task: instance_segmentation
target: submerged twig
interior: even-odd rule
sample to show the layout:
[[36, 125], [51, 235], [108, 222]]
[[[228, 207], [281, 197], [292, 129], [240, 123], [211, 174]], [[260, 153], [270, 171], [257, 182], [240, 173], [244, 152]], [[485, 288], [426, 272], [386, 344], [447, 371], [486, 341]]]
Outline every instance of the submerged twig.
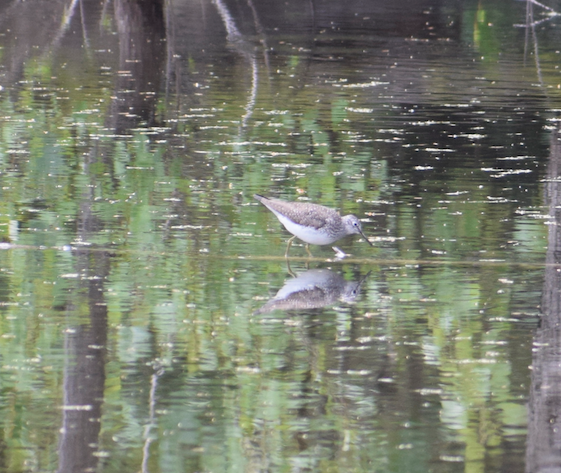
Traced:
[[269, 75], [270, 70], [269, 55], [268, 53], [269, 49], [267, 44], [267, 40], [264, 27], [260, 21], [258, 13], [256, 8], [252, 0], [246, 0], [252, 12], [254, 20], [255, 28], [260, 37], [260, 40], [263, 46], [263, 53], [265, 65]]
[[81, 0], [72, 0], [68, 8], [65, 9], [63, 16], [63, 20], [55, 37], [51, 44], [51, 47], [48, 49], [54, 48], [60, 41], [64, 35], [70, 24], [70, 23], [74, 16], [77, 4]]
[[246, 106], [244, 108], [246, 113], [242, 116], [241, 129], [245, 128], [253, 112], [255, 106], [258, 88], [259, 77], [257, 60], [251, 46], [243, 37], [237, 27], [234, 19], [227, 7], [222, 0], [213, 0], [225, 26], [227, 33], [227, 38], [235, 49], [249, 62], [252, 71], [251, 86]]
[[100, 17], [100, 28], [101, 32], [103, 30], [103, 26], [105, 23], [105, 19], [107, 15], [107, 10], [111, 1], [112, 0], [104, 0], [102, 10]]
[[149, 421], [144, 430], [144, 436], [145, 440], [143, 448], [142, 466], [141, 473], [149, 473], [148, 462], [150, 455], [150, 445], [154, 440], [154, 438], [150, 436], [150, 432], [156, 424], [155, 410], [156, 400], [156, 393], [159, 377], [164, 373], [163, 369], [157, 369], [155, 373], [152, 375], [151, 380], [149, 396]]
[[[513, 27], [526, 28], [532, 28], [540, 24], [550, 20], [560, 14], [552, 8], [539, 2], [535, 0], [527, 0], [526, 16], [526, 20], [527, 20], [525, 24], [514, 24]], [[533, 20], [533, 5], [536, 5], [550, 12], [549, 17], [538, 20]], [[531, 21], [528, 20], [531, 15]]]

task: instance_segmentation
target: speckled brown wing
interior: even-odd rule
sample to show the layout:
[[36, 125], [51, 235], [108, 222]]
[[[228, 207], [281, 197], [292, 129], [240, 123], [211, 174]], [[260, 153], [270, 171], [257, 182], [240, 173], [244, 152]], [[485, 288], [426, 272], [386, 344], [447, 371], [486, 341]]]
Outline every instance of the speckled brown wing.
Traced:
[[296, 223], [318, 229], [324, 227], [330, 220], [336, 222], [341, 220], [340, 214], [336, 211], [320, 205], [302, 202], [286, 202], [281, 200], [264, 198], [260, 201], [267, 207], [281, 213]]

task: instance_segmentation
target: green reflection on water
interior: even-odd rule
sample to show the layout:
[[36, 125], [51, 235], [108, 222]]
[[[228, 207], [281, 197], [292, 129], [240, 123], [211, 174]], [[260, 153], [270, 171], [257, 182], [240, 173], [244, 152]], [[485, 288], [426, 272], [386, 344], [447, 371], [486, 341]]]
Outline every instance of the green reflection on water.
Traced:
[[[106, 16], [98, 16], [104, 35], [95, 30], [85, 53], [70, 44], [40, 49], [40, 59], [32, 54], [0, 101], [2, 140], [0, 144], [0, 240], [11, 245], [0, 249], [0, 379], [4, 453], [0, 469], [7, 471], [55, 471], [65, 456], [64, 439], [75, 440], [103, 471], [523, 471], [531, 342], [540, 298], [546, 230], [540, 219], [546, 131], [541, 114], [549, 113], [523, 72], [501, 90], [474, 76], [469, 46], [460, 41], [452, 51], [444, 35], [435, 47], [428, 28], [406, 35], [407, 42], [356, 35], [339, 39], [335, 30], [318, 29], [318, 48], [308, 54], [307, 36], [269, 32], [275, 53], [258, 60], [258, 89], [252, 110], [248, 52], [236, 44], [225, 45], [220, 21], [212, 27], [220, 50], [206, 55], [170, 35], [167, 62], [135, 72], [149, 58], [121, 57], [123, 34]], [[305, 198], [361, 216], [376, 248], [349, 237], [340, 244], [352, 257], [336, 262], [330, 248], [313, 248], [315, 259], [303, 262], [304, 248], [294, 247], [294, 272], [327, 267], [348, 283], [366, 278], [355, 302], [336, 300], [324, 307], [255, 314], [291, 277], [282, 255], [287, 235], [275, 219], [250, 197], [257, 191], [290, 199]], [[514, 113], [508, 90], [525, 90], [530, 117]], [[505, 71], [486, 61], [481, 71], [506, 81], [519, 69], [520, 56]], [[488, 24], [475, 45], [496, 57], [498, 38], [486, 39]], [[149, 69], [167, 70], [165, 85], [142, 81]], [[516, 165], [499, 159], [531, 155]], [[518, 33], [505, 28], [506, 42], [516, 40]], [[458, 67], [457, 56], [471, 64], [469, 69]], [[465, 93], [483, 88], [484, 98]], [[551, 63], [545, 80], [554, 80]], [[444, 45], [435, 61], [433, 48]], [[468, 21], [475, 10], [466, 8]]]

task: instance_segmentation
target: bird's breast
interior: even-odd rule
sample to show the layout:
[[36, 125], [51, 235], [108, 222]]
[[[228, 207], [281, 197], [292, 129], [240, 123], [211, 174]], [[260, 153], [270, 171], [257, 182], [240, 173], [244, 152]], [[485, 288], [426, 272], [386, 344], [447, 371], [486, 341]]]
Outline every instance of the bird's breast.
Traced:
[[322, 228], [318, 229], [297, 224], [283, 215], [275, 212], [276, 215], [279, 220], [287, 230], [301, 240], [307, 243], [317, 245], [327, 245], [332, 243], [338, 239], [326, 232]]

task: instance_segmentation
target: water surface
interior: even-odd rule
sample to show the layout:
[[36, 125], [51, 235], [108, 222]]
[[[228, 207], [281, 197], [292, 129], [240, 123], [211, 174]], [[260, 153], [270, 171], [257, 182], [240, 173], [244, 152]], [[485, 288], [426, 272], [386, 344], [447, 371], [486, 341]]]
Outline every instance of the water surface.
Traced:
[[[0, 347], [1, 471], [290, 472], [507, 472], [537, 471], [542, 464], [561, 466], [559, 454], [550, 450], [557, 413], [558, 292], [559, 150], [558, 131], [561, 90], [558, 12], [561, 4], [491, 1], [326, 2], [179, 1], [159, 2], [27, 1], [1, 4], [0, 37]], [[283, 257], [288, 234], [270, 212], [251, 197], [255, 192], [291, 200], [311, 201], [357, 215], [374, 248], [355, 235], [336, 243], [347, 256], [340, 260], [330, 247], [312, 247], [313, 258], [295, 241], [288, 261]]]

